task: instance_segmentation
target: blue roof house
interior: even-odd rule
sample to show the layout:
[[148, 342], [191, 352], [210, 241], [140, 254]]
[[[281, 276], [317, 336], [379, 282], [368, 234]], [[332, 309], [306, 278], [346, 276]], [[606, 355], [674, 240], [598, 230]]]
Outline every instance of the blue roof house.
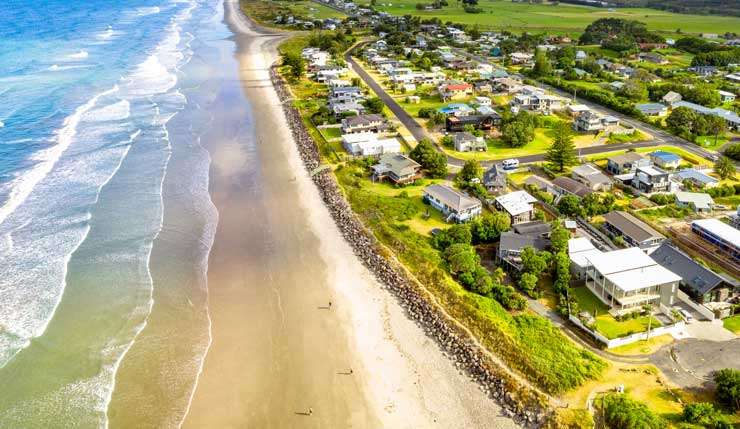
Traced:
[[652, 162], [662, 168], [675, 169], [679, 167], [682, 158], [679, 156], [677, 154], [665, 151], [656, 151], [649, 154], [649, 156]]
[[692, 168], [688, 169], [681, 170], [675, 173], [675, 177], [681, 182], [687, 181], [697, 186], [701, 187], [705, 187], [709, 188], [717, 186], [720, 181], [706, 174], [696, 170]]

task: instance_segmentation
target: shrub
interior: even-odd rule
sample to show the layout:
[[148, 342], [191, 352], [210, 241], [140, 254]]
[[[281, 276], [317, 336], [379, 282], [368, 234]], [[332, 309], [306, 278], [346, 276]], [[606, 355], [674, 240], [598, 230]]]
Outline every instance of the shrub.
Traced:
[[631, 399], [625, 394], [610, 393], [604, 396], [601, 401], [601, 411], [603, 412], [604, 420], [608, 427], [622, 429], [661, 429], [666, 427], [666, 422], [661, 418], [650, 411], [646, 405]]
[[718, 401], [723, 405], [735, 411], [740, 410], [740, 371], [734, 369], [728, 368], [718, 371], [714, 376], [714, 380], [716, 384], [716, 396]]

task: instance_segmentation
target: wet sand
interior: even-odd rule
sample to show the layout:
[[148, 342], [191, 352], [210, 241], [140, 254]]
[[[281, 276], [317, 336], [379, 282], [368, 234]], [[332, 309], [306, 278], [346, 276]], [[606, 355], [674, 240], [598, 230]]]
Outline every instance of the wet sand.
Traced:
[[[500, 416], [500, 408], [463, 375], [417, 325], [408, 320], [394, 298], [377, 283], [358, 260], [340, 234], [301, 163], [269, 76], [269, 66], [276, 58], [276, 47], [282, 37], [260, 34], [236, 9], [235, 0], [226, 0], [226, 21], [235, 33], [244, 103], [233, 94], [217, 94], [223, 101], [216, 116], [218, 133], [207, 137], [203, 143], [212, 156], [211, 196], [219, 212], [219, 224], [209, 262], [209, 305], [212, 322], [212, 343], [184, 427], [395, 427], [516, 427], [511, 420]], [[252, 116], [246, 124], [243, 116]]]

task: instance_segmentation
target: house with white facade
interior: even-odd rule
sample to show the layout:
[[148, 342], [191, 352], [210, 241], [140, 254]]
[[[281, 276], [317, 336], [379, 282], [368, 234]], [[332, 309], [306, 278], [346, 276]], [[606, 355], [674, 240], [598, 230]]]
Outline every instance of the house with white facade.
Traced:
[[445, 216], [445, 220], [449, 222], [465, 222], [474, 218], [480, 215], [482, 211], [482, 203], [477, 199], [471, 197], [464, 193], [445, 185], [433, 184], [423, 189], [423, 198], [433, 207], [438, 210]]
[[529, 222], [534, 219], [534, 203], [538, 200], [525, 191], [516, 191], [497, 197], [494, 201], [494, 206], [498, 209], [504, 211], [509, 215], [512, 225]]

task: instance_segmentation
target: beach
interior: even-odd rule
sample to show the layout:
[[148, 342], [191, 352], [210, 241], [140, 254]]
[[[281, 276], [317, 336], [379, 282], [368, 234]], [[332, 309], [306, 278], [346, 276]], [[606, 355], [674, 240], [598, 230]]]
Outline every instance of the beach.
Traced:
[[[270, 78], [269, 68], [277, 57], [276, 47], [285, 36], [262, 33], [240, 13], [236, 1], [226, 0], [224, 17], [235, 38], [243, 105], [236, 104], [238, 96], [224, 91], [213, 131], [202, 140], [211, 157], [210, 193], [220, 217], [208, 266], [208, 298], [212, 341], [183, 427], [516, 427], [513, 421], [501, 415], [501, 408], [453, 364], [423, 330], [408, 318], [395, 298], [377, 282], [355, 255], [339, 231], [303, 165]], [[252, 115], [248, 130], [238, 127], [240, 115]]]

